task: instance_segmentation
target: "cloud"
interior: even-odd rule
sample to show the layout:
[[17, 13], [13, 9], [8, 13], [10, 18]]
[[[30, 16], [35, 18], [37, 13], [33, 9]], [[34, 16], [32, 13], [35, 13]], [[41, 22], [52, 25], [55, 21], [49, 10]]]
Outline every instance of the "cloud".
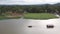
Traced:
[[11, 5], [15, 4], [24, 5], [35, 4], [44, 4], [48, 3], [49, 4], [53, 4], [59, 2], [60, 2], [60, 0], [0, 0], [0, 4], [6, 4], [7, 6], [7, 4]]

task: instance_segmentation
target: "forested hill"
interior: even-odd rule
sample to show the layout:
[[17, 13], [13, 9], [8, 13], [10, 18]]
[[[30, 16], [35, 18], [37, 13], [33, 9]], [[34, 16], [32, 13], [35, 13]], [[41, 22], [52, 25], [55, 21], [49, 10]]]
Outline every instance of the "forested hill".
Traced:
[[0, 14], [3, 13], [8, 12], [6, 11], [11, 12], [9, 11], [14, 12], [20, 13], [26, 11], [26, 12], [35, 13], [51, 13], [60, 12], [60, 3], [56, 3], [58, 4], [46, 4], [38, 5], [40, 4], [34, 5], [0, 5]]

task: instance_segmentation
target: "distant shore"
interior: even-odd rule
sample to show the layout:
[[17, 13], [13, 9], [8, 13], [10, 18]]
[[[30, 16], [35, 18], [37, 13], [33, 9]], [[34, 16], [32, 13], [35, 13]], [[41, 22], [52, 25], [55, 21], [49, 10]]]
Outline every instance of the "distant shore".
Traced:
[[11, 16], [12, 15], [5, 16], [7, 15], [3, 16], [0, 16], [0, 19], [18, 19], [23, 17], [25, 19], [49, 19], [58, 18], [60, 18], [56, 16], [56, 15], [48, 13], [27, 13], [23, 15], [19, 15]]

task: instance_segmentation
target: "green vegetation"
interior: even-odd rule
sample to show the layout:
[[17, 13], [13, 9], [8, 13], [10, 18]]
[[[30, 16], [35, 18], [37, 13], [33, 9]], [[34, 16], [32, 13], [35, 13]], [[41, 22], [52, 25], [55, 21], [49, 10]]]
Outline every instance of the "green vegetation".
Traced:
[[29, 13], [52, 13], [52, 14], [56, 13], [60, 13], [60, 4], [56, 5], [58, 4], [51, 5], [49, 4], [46, 4], [42, 5], [0, 5], [0, 14], [8, 12], [12, 12], [15, 13], [13, 12], [19, 13], [23, 13], [25, 11]]
[[58, 17], [52, 14], [46, 13], [28, 13], [26, 14], [25, 14], [24, 18], [27, 19], [47, 19], [58, 18]]
[[[24, 14], [24, 19], [48, 19], [59, 18], [53, 14], [47, 13], [28, 13]], [[0, 19], [0, 20], [5, 19], [17, 19], [21, 17], [19, 16], [17, 16], [13, 17], [15, 16], [11, 17], [3, 16], [1, 14]]]
[[[52, 5], [49, 4], [39, 5], [0, 5], [0, 12], [0, 19], [11, 19], [20, 18], [21, 16], [22, 15], [24, 14], [22, 13], [28, 13], [26, 14], [25, 14], [24, 18], [31, 19], [46, 19], [59, 18], [57, 17], [53, 14], [57, 14], [60, 15], [60, 3]], [[5, 15], [3, 16], [1, 16], [1, 15]]]
[[0, 16], [0, 20], [5, 19], [16, 19], [21, 18], [19, 16], [15, 17], [12, 17]]

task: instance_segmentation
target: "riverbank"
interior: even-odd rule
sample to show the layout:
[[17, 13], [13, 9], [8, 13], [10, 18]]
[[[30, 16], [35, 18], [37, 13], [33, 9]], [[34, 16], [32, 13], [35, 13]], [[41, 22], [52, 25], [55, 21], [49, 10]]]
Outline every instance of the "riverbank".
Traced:
[[48, 19], [59, 18], [53, 14], [47, 13], [28, 13], [24, 15], [24, 18], [27, 19]]
[[44, 19], [49, 19], [60, 18], [56, 16], [56, 15], [48, 13], [27, 13], [25, 14], [22, 16], [23, 15], [16, 16], [18, 15], [14, 16], [8, 16], [10, 15], [6, 16], [7, 15], [3, 16], [0, 16], [0, 20], [3, 19], [18, 19], [22, 17], [24, 19], [41, 19], [46, 20]]
[[22, 17], [19, 16], [14, 17], [12, 16], [9, 17], [5, 16], [0, 16], [0, 20], [7, 19], [18, 19]]

